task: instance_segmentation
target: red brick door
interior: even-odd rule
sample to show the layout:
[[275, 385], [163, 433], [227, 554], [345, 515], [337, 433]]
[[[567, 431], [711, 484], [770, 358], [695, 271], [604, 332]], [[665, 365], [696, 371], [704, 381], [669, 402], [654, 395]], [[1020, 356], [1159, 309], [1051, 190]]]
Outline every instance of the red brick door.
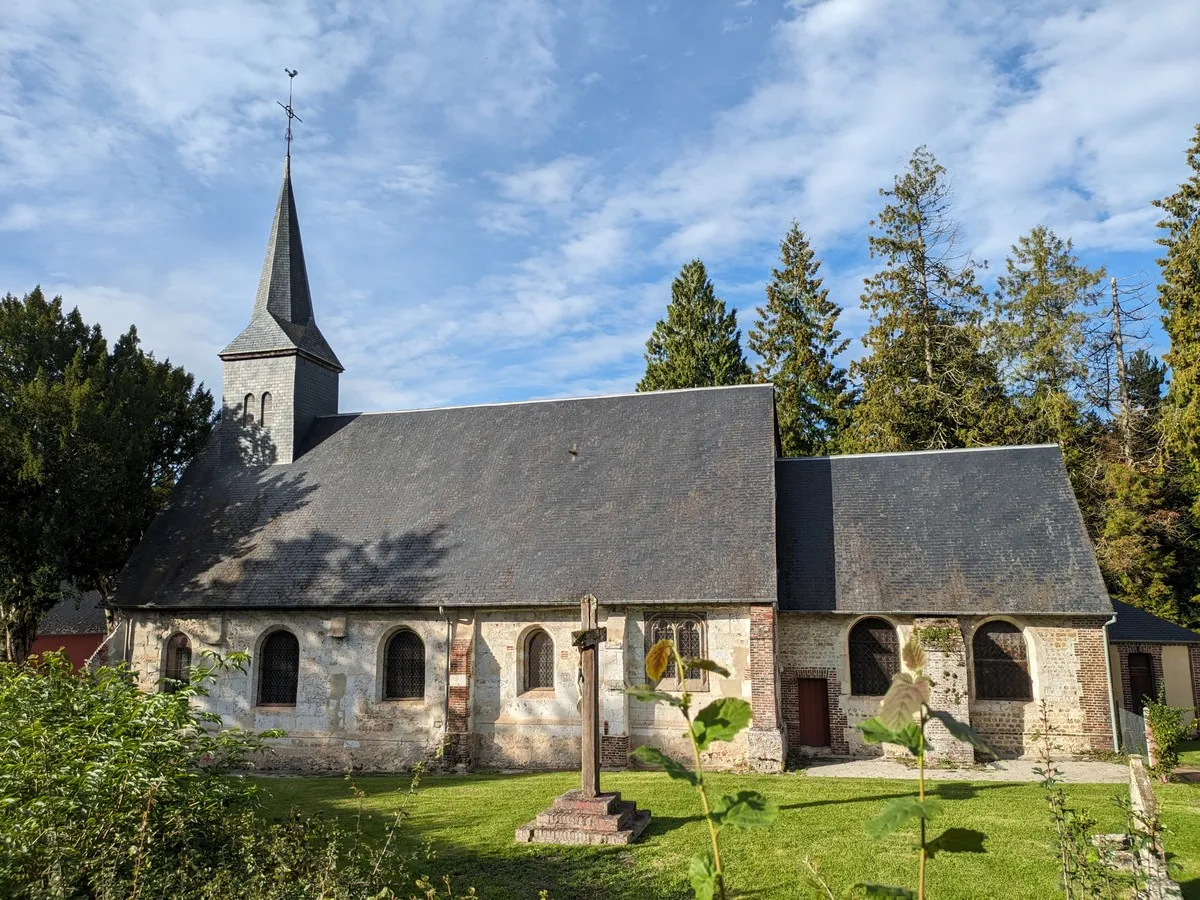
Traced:
[[799, 702], [799, 745], [811, 747], [830, 747], [830, 730], [828, 700], [828, 685], [826, 679], [808, 678], [800, 678], [798, 694]]

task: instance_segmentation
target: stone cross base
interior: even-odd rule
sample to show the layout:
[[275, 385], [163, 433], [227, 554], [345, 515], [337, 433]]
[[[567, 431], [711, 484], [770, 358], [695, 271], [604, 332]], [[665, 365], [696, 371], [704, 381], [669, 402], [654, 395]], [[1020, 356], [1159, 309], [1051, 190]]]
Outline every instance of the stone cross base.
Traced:
[[635, 802], [621, 800], [620, 792], [603, 792], [594, 798], [584, 797], [581, 790], [575, 789], [567, 792], [555, 799], [550, 809], [542, 812], [532, 821], [516, 830], [515, 840], [520, 843], [581, 844], [628, 844], [638, 840], [652, 818], [648, 810], [637, 810]]

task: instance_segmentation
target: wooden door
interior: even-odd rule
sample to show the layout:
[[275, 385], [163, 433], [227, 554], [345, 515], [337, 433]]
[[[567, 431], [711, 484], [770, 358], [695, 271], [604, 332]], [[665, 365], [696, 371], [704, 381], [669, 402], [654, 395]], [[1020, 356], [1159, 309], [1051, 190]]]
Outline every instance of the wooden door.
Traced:
[[828, 698], [828, 687], [826, 679], [808, 678], [800, 678], [799, 683], [799, 744], [803, 746], [816, 747], [830, 747], [830, 732]]
[[1131, 694], [1133, 701], [1134, 711], [1140, 713], [1147, 700], [1156, 700], [1157, 693], [1151, 656], [1145, 653], [1130, 653], [1128, 659], [1128, 666]]

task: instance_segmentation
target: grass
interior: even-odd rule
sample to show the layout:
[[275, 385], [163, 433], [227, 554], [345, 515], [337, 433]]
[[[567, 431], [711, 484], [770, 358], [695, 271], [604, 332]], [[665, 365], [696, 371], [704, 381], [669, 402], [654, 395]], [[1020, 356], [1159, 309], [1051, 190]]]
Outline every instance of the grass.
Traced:
[[[458, 888], [474, 884], [483, 898], [534, 898], [543, 887], [555, 898], [687, 898], [686, 861], [708, 840], [691, 788], [660, 773], [624, 772], [604, 775], [604, 786], [653, 811], [653, 821], [642, 843], [626, 848], [579, 848], [515, 844], [513, 831], [546, 807], [555, 796], [578, 783], [571, 773], [427, 777], [412, 804], [410, 825], [402, 830], [405, 846], [415, 849], [427, 838], [439, 854], [429, 874], [451, 873]], [[803, 883], [802, 860], [806, 855], [815, 858], [837, 893], [860, 880], [911, 885], [917, 880], [911, 833], [901, 832], [880, 843], [868, 838], [863, 827], [891, 798], [915, 793], [914, 781], [813, 778], [801, 776], [713, 775], [715, 793], [758, 789], [781, 805], [781, 816], [769, 832], [725, 831], [722, 840], [730, 886], [758, 897], [797, 898], [810, 896]], [[940, 782], [932, 790], [945, 806], [937, 826], [974, 829], [988, 833], [982, 853], [942, 854], [930, 862], [930, 896], [942, 900], [958, 898], [1058, 898], [1050, 819], [1038, 784]], [[1168, 849], [1185, 868], [1176, 876], [1185, 884], [1185, 897], [1200, 900], [1200, 785], [1171, 784], [1159, 787]], [[343, 778], [261, 778], [267, 814], [283, 817], [292, 806], [352, 819], [358, 807]], [[353, 779], [366, 794], [363, 810], [373, 816], [365, 827], [380, 833], [409, 783], [405, 777], [377, 776]], [[1092, 811], [1102, 831], [1121, 831], [1124, 818], [1112, 802], [1121, 785], [1068, 785], [1071, 802]]]
[[1200, 740], [1180, 742], [1180, 765], [1192, 767], [1200, 767]]

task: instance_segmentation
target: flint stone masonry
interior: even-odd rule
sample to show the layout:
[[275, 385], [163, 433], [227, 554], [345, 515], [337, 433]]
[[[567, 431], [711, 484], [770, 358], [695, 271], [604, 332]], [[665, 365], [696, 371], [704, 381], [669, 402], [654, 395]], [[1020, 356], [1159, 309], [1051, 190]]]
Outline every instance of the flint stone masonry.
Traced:
[[[952, 618], [932, 618], [918, 617], [912, 622], [926, 657], [925, 672], [933, 682], [929, 704], [931, 709], [947, 712], [960, 722], [971, 723], [967, 653], [959, 620]], [[952, 737], [943, 723], [935, 719], [926, 725], [926, 733], [929, 743], [929, 759], [934, 760], [946, 760], [957, 763], [970, 763], [974, 761], [974, 749]]]

